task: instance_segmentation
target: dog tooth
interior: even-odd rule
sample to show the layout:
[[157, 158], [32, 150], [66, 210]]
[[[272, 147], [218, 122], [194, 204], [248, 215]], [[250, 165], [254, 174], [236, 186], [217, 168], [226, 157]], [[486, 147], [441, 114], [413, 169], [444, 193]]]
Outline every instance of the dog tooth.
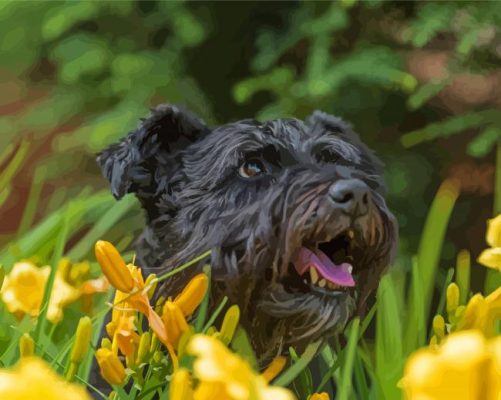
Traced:
[[317, 282], [319, 277], [316, 269], [312, 267], [311, 266], [309, 271], [310, 273], [311, 282], [314, 284]]
[[351, 266], [350, 264], [348, 267], [348, 271], [351, 275], [352, 274], [353, 268], [352, 264]]
[[327, 283], [325, 279], [321, 279], [318, 283], [318, 286], [322, 288], [326, 286]]

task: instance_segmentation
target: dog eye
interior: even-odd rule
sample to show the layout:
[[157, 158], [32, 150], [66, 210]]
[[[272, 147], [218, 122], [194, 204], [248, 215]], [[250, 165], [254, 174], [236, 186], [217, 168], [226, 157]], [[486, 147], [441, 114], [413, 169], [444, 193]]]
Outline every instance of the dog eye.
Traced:
[[251, 178], [265, 173], [266, 169], [262, 161], [261, 161], [257, 159], [252, 159], [247, 161], [246, 161], [240, 166], [239, 171], [240, 176], [244, 177], [245, 178]]

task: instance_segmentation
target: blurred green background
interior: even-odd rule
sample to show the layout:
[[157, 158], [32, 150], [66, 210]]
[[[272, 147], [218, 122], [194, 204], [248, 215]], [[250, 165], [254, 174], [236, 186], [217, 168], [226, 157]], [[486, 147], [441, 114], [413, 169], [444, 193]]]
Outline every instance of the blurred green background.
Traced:
[[[374, 148], [386, 163], [389, 204], [399, 220], [401, 237], [400, 252], [402, 267], [410, 269], [410, 255], [415, 253], [429, 205], [440, 183], [448, 177], [461, 181], [461, 195], [451, 219], [442, 265], [453, 266], [458, 249], [469, 248], [475, 257], [484, 246], [485, 220], [493, 215], [497, 145], [501, 137], [501, 2], [394, 2], [345, 0], [338, 2], [170, 2], [155, 1], [31, 2], [0, 2], [0, 247], [10, 243], [72, 199], [107, 188], [95, 164], [95, 153], [133, 129], [149, 107], [162, 102], [174, 102], [186, 106], [214, 125], [252, 116], [263, 119], [288, 116], [303, 118], [317, 108], [350, 120], [365, 142]], [[130, 242], [142, 223], [140, 210], [128, 206], [116, 214], [118, 223], [106, 238]], [[71, 233], [81, 237], [85, 231]], [[83, 256], [84, 250], [72, 254]]]

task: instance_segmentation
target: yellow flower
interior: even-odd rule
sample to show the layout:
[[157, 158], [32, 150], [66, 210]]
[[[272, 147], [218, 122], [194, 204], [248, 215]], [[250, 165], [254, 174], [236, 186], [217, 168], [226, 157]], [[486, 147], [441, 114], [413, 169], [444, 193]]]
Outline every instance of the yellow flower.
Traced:
[[[121, 299], [117, 302], [115, 298], [115, 307], [122, 308], [130, 308], [138, 311], [145, 315], [148, 320], [150, 326], [162, 343], [168, 347], [167, 336], [166, 330], [161, 318], [155, 311], [149, 303], [148, 292], [149, 288], [145, 284], [144, 280], [142, 276], [141, 269], [131, 264], [127, 266], [116, 249], [111, 243], [103, 241], [98, 241], [95, 246], [96, 257], [104, 274], [112, 285], [118, 290], [116, 295]], [[112, 316], [112, 322], [116, 322]], [[119, 310], [117, 314], [122, 313]]]
[[501, 287], [500, 287], [484, 298], [481, 294], [476, 294], [470, 299], [462, 316], [458, 322], [457, 327], [458, 330], [477, 329], [483, 332], [485, 336], [490, 337], [495, 335], [496, 322], [501, 319]]
[[33, 357], [23, 358], [18, 365], [11, 370], [0, 369], [0, 399], [19, 400], [35, 399], [54, 400], [92, 400], [84, 388], [78, 385], [66, 382], [56, 375], [52, 369], [42, 361]]
[[169, 400], [193, 400], [193, 392], [190, 373], [186, 369], [182, 368], [173, 374], [172, 379], [170, 383], [169, 390]]
[[280, 400], [294, 400], [292, 393], [283, 388], [269, 386], [264, 377], [252, 370], [248, 363], [228, 350], [218, 339], [203, 335], [195, 335], [188, 345], [188, 351], [197, 357], [193, 365], [194, 375], [199, 382], [194, 391], [194, 400], [265, 400], [269, 399]]
[[96, 359], [100, 368], [100, 372], [102, 377], [111, 385], [119, 385], [123, 383], [126, 377], [125, 369], [122, 363], [116, 354], [112, 351], [106, 348], [101, 348], [96, 351]]
[[489, 343], [479, 331], [474, 330], [453, 333], [446, 338], [441, 346], [434, 348], [429, 347], [419, 350], [410, 356], [405, 367], [404, 376], [399, 385], [404, 389], [407, 400], [440, 400], [444, 399], [467, 400], [498, 400], [497, 395], [501, 380], [501, 370], [499, 366], [501, 362], [500, 354], [498, 352], [499, 338]]
[[[51, 268], [49, 266], [39, 267], [30, 262], [24, 261], [15, 264], [9, 275], [5, 277], [4, 283], [1, 293], [8, 310], [18, 319], [22, 319], [26, 315], [33, 317], [38, 317], [45, 288]], [[53, 323], [57, 323], [61, 321], [63, 317], [63, 308], [75, 301], [80, 297], [81, 293], [80, 289], [69, 284], [63, 277], [63, 271], [57, 270], [47, 312], [47, 319]]]
[[486, 240], [490, 247], [501, 247], [501, 213], [494, 218], [489, 220], [488, 221], [488, 227], [486, 235]]
[[6, 305], [9, 312], [15, 315], [17, 319], [22, 319], [26, 314], [34, 317], [38, 316], [44, 292], [45, 285], [50, 271], [49, 266], [39, 268], [30, 262], [21, 262], [15, 264], [9, 275], [5, 277], [1, 292], [2, 298]]
[[486, 240], [490, 247], [482, 252], [478, 258], [477, 261], [487, 267], [496, 269], [501, 271], [501, 214], [488, 221], [488, 227], [486, 236]]
[[80, 290], [72, 286], [62, 279], [58, 272], [56, 275], [49, 302], [47, 313], [47, 319], [53, 323], [59, 323], [63, 318], [63, 308], [77, 300], [81, 294]]
[[320, 393], [315, 393], [308, 397], [308, 400], [330, 400], [328, 393], [324, 392]]

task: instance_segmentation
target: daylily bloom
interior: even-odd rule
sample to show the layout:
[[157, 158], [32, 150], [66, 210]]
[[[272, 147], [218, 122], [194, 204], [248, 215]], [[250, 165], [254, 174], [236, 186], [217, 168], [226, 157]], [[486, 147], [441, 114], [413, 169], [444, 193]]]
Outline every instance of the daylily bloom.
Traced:
[[96, 359], [100, 368], [100, 372], [102, 377], [111, 385], [119, 385], [123, 383], [126, 377], [125, 369], [122, 363], [116, 354], [112, 351], [106, 348], [101, 348], [96, 351]]
[[490, 247], [490, 248], [484, 250], [480, 255], [477, 260], [481, 264], [490, 268], [493, 268], [501, 271], [501, 214], [488, 221], [488, 227], [486, 236], [486, 240]]
[[192, 380], [189, 371], [184, 368], [181, 368], [173, 374], [169, 387], [169, 400], [192, 400], [193, 398]]
[[33, 317], [38, 316], [44, 293], [45, 286], [50, 270], [49, 266], [39, 268], [30, 262], [18, 262], [14, 265], [9, 275], [5, 276], [1, 292], [2, 298], [7, 307], [8, 311], [13, 314], [17, 319], [21, 319], [27, 314]]
[[[104, 274], [115, 288], [121, 293], [122, 299], [126, 299], [126, 304], [121, 305], [125, 307], [129, 307], [144, 314], [148, 320], [150, 326], [161, 341], [167, 346], [167, 336], [165, 328], [161, 318], [150, 305], [147, 291], [140, 269], [132, 264], [126, 265], [117, 250], [111, 243], [103, 241], [97, 241], [95, 248], [96, 257]], [[120, 306], [115, 303], [115, 307]]]
[[84, 388], [78, 385], [69, 383], [60, 378], [49, 366], [42, 361], [34, 357], [28, 357], [21, 360], [17, 366], [10, 370], [4, 369], [0, 370], [0, 399], [19, 400], [33, 399], [56, 400], [64, 399], [67, 400], [92, 400]]
[[481, 330], [486, 337], [490, 337], [495, 336], [496, 322], [501, 319], [501, 287], [500, 287], [484, 298], [483, 294], [476, 294], [470, 299], [462, 316], [457, 325], [457, 330], [476, 329]]
[[[2, 298], [10, 312], [15, 315], [17, 319], [22, 319], [26, 314], [36, 318], [39, 314], [45, 288], [51, 268], [48, 266], [39, 267], [28, 261], [24, 261], [15, 264], [12, 269], [9, 275], [5, 277], [1, 292]], [[63, 308], [74, 302], [84, 293], [90, 294], [103, 290], [92, 290], [88, 287], [85, 293], [79, 286], [74, 286], [64, 279], [66, 273], [67, 274], [71, 265], [63, 260], [58, 267], [56, 274], [47, 312], [47, 319], [53, 323], [58, 323], [63, 319]], [[83, 287], [88, 282], [84, 282]]]
[[434, 348], [430, 347], [419, 350], [409, 357], [405, 369], [404, 378], [399, 382], [408, 400], [440, 400], [444, 399], [467, 400], [499, 400], [498, 394], [501, 387], [501, 337], [488, 342], [479, 331], [472, 330], [453, 333], [444, 340], [443, 344]]
[[273, 399], [278, 400], [291, 400], [295, 398], [291, 392], [283, 388], [269, 386], [264, 377], [253, 371], [247, 362], [231, 352], [222, 342], [215, 338], [204, 335], [195, 335], [188, 345], [188, 352], [196, 356], [193, 368], [195, 377], [198, 381], [198, 385], [194, 388], [193, 400], [246, 400], [250, 399], [257, 400]]

